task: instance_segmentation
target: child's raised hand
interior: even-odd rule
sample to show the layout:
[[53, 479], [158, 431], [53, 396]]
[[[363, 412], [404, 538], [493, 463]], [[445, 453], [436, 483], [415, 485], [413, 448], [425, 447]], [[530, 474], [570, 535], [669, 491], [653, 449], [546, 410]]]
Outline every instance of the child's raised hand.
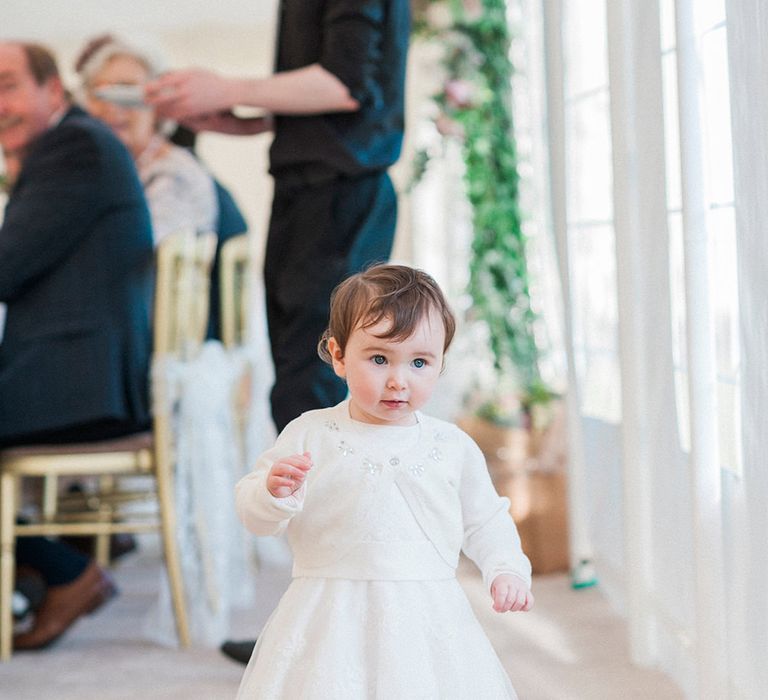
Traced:
[[532, 608], [534, 601], [533, 595], [524, 581], [517, 576], [509, 574], [500, 574], [494, 578], [491, 587], [491, 592], [493, 600], [493, 609], [497, 612], [501, 613], [509, 611], [527, 611]]
[[284, 498], [292, 494], [299, 489], [304, 482], [307, 473], [312, 466], [310, 452], [306, 452], [301, 455], [293, 455], [280, 459], [273, 464], [266, 479], [266, 486], [271, 495], [277, 498]]

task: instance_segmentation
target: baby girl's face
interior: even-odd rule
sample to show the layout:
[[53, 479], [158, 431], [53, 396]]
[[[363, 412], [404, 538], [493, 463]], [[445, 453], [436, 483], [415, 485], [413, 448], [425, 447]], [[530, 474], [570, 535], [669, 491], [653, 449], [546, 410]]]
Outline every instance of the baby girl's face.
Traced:
[[428, 317], [422, 318], [411, 336], [401, 341], [376, 337], [389, 330], [391, 321], [384, 319], [372, 327], [355, 329], [349, 339], [343, 356], [334, 338], [328, 340], [335, 373], [346, 380], [350, 394], [350, 414], [353, 419], [368, 423], [386, 425], [411, 425], [416, 422], [415, 411], [422, 407], [431, 395], [442, 368], [445, 331], [441, 317], [432, 311]]

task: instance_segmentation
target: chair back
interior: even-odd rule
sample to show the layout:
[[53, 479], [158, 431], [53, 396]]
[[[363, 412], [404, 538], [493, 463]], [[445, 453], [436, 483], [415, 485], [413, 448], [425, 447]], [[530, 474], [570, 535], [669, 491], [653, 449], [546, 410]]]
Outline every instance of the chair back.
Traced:
[[244, 344], [247, 338], [247, 323], [249, 308], [251, 261], [249, 241], [247, 234], [241, 234], [228, 239], [221, 248], [220, 259], [220, 285], [222, 332], [222, 341], [226, 348], [236, 347]]
[[196, 234], [191, 231], [182, 231], [167, 236], [159, 244], [156, 255], [157, 259], [153, 326], [154, 344], [153, 350], [155, 358], [168, 355], [184, 360], [192, 358], [205, 338], [209, 308], [210, 270], [216, 247], [216, 235], [211, 232]]
[[183, 378], [179, 371], [182, 366], [196, 357], [204, 341], [208, 322], [210, 279], [210, 271], [216, 248], [216, 235], [211, 232], [197, 234], [192, 231], [180, 231], [166, 236], [159, 244], [156, 253], [156, 270], [153, 330], [153, 349], [151, 375], [151, 390], [155, 462], [156, 471], [170, 481], [175, 465], [175, 435], [173, 419]]
[[[91, 534], [97, 537], [97, 558], [104, 564], [108, 558], [109, 536], [114, 533], [160, 531], [178, 637], [182, 646], [188, 646], [190, 640], [181, 564], [176, 537], [175, 469], [177, 462], [173, 419], [185, 362], [196, 358], [205, 337], [209, 309], [210, 271], [216, 247], [216, 236], [212, 233], [181, 232], [166, 236], [157, 247], [151, 389], [153, 408], [152, 432], [97, 442], [59, 445], [33, 445], [0, 451], [0, 660], [10, 659], [12, 644], [12, 601], [16, 538], [37, 535]], [[27, 477], [43, 477], [42, 517], [36, 522], [15, 522], [22, 482]], [[84, 499], [80, 494], [69, 507], [59, 498], [57, 481], [58, 477], [93, 477], [99, 486]], [[121, 506], [148, 497], [158, 503], [158, 514], [135, 510], [129, 511]], [[132, 492], [115, 487], [115, 478], [125, 476], [141, 476], [140, 482], [150, 480], [152, 484], [136, 484]]]

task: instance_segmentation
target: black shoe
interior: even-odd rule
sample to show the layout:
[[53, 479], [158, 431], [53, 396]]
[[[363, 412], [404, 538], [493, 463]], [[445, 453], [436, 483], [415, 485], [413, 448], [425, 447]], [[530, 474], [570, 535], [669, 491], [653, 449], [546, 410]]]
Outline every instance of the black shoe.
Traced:
[[245, 641], [226, 641], [221, 645], [220, 649], [223, 654], [233, 660], [243, 664], [247, 664], [251, 657], [257, 640], [247, 640]]

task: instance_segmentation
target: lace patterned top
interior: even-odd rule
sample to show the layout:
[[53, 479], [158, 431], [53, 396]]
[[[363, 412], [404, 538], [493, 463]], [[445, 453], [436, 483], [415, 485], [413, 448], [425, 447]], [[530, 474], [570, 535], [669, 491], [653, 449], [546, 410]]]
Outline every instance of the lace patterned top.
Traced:
[[183, 148], [174, 145], [163, 155], [153, 156], [151, 143], [146, 152], [137, 159], [136, 165], [149, 207], [153, 226], [155, 245], [171, 232], [187, 229], [198, 231], [215, 231], [218, 215], [218, 207], [213, 179], [195, 157]]

